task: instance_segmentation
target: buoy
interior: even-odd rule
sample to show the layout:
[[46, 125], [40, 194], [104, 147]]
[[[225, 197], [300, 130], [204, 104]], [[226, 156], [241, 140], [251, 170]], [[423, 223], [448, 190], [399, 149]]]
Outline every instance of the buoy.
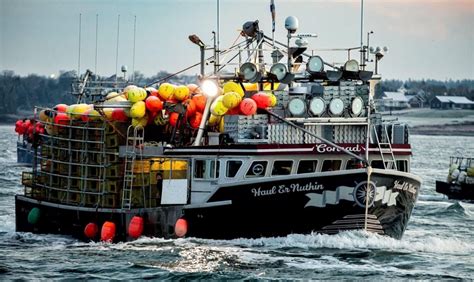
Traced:
[[145, 88], [146, 92], [150, 95], [148, 96], [153, 96], [158, 97], [158, 90], [156, 88], [152, 87], [149, 87]]
[[199, 86], [195, 84], [188, 84], [187, 86], [189, 90], [189, 93], [192, 94], [197, 94]]
[[146, 91], [142, 88], [136, 87], [135, 88], [131, 88], [127, 93], [127, 98], [130, 102], [135, 103], [145, 100], [147, 95]]
[[193, 96], [192, 99], [194, 102], [196, 106], [196, 111], [203, 112], [206, 104], [206, 97], [204, 95], [200, 94]]
[[43, 109], [45, 110], [41, 110], [39, 114], [39, 119], [44, 122], [47, 122], [49, 119], [50, 118], [48, 114], [47, 115], [47, 110]]
[[92, 239], [93, 239], [97, 236], [98, 232], [98, 228], [97, 224], [91, 222], [86, 225], [84, 229], [84, 234], [87, 238]]
[[243, 98], [245, 94], [244, 90], [238, 83], [231, 81], [227, 82], [223, 85], [223, 92], [225, 93], [234, 92], [238, 94], [241, 98]]
[[58, 104], [52, 108], [54, 109], [52, 110], [56, 110], [55, 111], [64, 113], [67, 112], [68, 108], [68, 105], [64, 104]]
[[238, 93], [234, 92], [229, 92], [225, 94], [224, 95], [222, 101], [223, 105], [227, 108], [230, 109], [236, 108], [234, 107], [238, 106], [242, 99], [240, 95]]
[[163, 103], [158, 97], [154, 96], [150, 96], [145, 100], [146, 108], [147, 109], [151, 112], [157, 112], [163, 109]]
[[233, 107], [235, 108], [229, 109], [226, 113], [226, 115], [239, 115], [240, 113], [240, 108], [238, 107]]
[[158, 90], [159, 94], [162, 99], [167, 100], [171, 98], [172, 97], [175, 90], [175, 86], [169, 83], [164, 83], [162, 84], [161, 84]]
[[245, 115], [252, 115], [256, 113], [257, 109], [257, 105], [255, 101], [249, 98], [244, 98], [240, 104], [240, 112]]
[[224, 97], [222, 96], [220, 96], [216, 98], [211, 105], [210, 109], [212, 114], [217, 116], [221, 116], [225, 114], [228, 110], [228, 108], [224, 106], [223, 101], [222, 101]]
[[128, 92], [133, 88], [137, 88], [137, 86], [133, 85], [129, 85], [127, 86], [123, 89], [123, 93], [126, 99], [128, 99]]
[[208, 120], [208, 124], [209, 126], [213, 126], [218, 124], [222, 117], [220, 116], [216, 116], [212, 114], [211, 114]]
[[190, 118], [189, 122], [191, 127], [195, 129], [199, 128], [203, 116], [202, 115], [200, 112], [196, 112], [195, 115]]
[[33, 225], [37, 223], [39, 221], [40, 217], [40, 209], [36, 207], [32, 208], [28, 214], [27, 220], [28, 222], [29, 223]]
[[111, 121], [112, 119], [112, 114], [114, 109], [112, 108], [104, 108], [102, 111], [104, 114], [105, 119]]
[[171, 113], [170, 112], [169, 119], [169, 124], [172, 126], [176, 126], [178, 122], [179, 116], [179, 114], [175, 112]]
[[68, 115], [67, 114], [62, 112], [58, 112], [54, 118], [54, 123], [58, 124], [65, 125], [69, 124], [70, 119]]
[[251, 98], [256, 102], [257, 108], [259, 108], [263, 109], [268, 108], [271, 104], [271, 99], [269, 95], [263, 92], [261, 92], [254, 94]]
[[186, 115], [187, 117], [191, 117], [195, 115], [196, 111], [196, 106], [195, 102], [191, 99], [187, 99], [182, 103], [186, 108]]
[[141, 118], [132, 118], [132, 126], [136, 127], [139, 126], [145, 127], [147, 125], [148, 121], [148, 115], [146, 115]]
[[189, 96], [189, 89], [188, 87], [184, 85], [181, 85], [177, 87], [174, 92], [174, 98], [180, 101], [186, 100]]
[[144, 221], [142, 217], [138, 216], [133, 216], [129, 224], [128, 231], [128, 235], [131, 237], [136, 239], [142, 235], [144, 227]]
[[128, 117], [125, 112], [123, 108], [115, 108], [114, 110], [113, 108], [112, 114], [111, 116], [112, 120], [119, 122], [127, 122], [129, 118]]
[[130, 116], [133, 118], [141, 118], [145, 116], [146, 112], [146, 107], [145, 102], [141, 101], [137, 101], [139, 102], [134, 103], [130, 109]]
[[278, 102], [277, 98], [274, 94], [270, 93], [269, 95], [270, 99], [270, 107], [272, 107], [276, 106]]
[[112, 242], [114, 237], [115, 237], [116, 228], [115, 223], [108, 221], [107, 221], [103, 223], [101, 231], [101, 241], [110, 242]]
[[184, 237], [186, 234], [188, 230], [188, 225], [186, 220], [182, 218], [181, 218], [177, 220], [175, 226], [175, 235], [178, 237]]

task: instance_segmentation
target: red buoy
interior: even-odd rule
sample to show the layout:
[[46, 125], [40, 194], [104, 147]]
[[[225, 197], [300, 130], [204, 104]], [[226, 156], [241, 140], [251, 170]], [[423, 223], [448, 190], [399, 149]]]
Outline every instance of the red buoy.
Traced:
[[186, 234], [188, 229], [188, 225], [186, 220], [182, 218], [181, 218], [177, 220], [175, 226], [175, 235], [178, 237], [184, 237]]
[[84, 229], [84, 234], [87, 238], [92, 239], [93, 239], [97, 236], [98, 232], [98, 228], [97, 224], [91, 222], [86, 225]]
[[195, 129], [199, 128], [203, 115], [199, 112], [195, 112], [195, 115], [190, 118], [189, 122], [191, 127]]
[[108, 242], [112, 242], [115, 235], [116, 230], [115, 223], [108, 221], [107, 221], [102, 225], [101, 234], [101, 240], [104, 241]]
[[129, 224], [128, 231], [128, 235], [133, 238], [135, 239], [141, 236], [143, 232], [144, 226], [144, 221], [142, 217], [138, 216], [134, 216], [131, 220]]

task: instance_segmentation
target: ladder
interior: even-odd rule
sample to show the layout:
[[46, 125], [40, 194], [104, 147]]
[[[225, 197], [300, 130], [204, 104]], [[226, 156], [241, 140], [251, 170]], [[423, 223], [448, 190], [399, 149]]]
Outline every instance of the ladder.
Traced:
[[135, 126], [130, 125], [127, 130], [127, 135], [125, 157], [124, 180], [122, 192], [122, 209], [126, 209], [130, 210], [132, 205], [132, 191], [134, 179], [134, 169], [135, 161], [138, 157], [141, 161], [143, 156], [144, 134], [144, 128], [140, 126], [133, 127]]
[[382, 125], [383, 142], [380, 142], [378, 135], [376, 126], [374, 124], [374, 130], [373, 130], [382, 161], [385, 169], [392, 169], [397, 170], [397, 166], [390, 140], [387, 130], [387, 126], [386, 125]]

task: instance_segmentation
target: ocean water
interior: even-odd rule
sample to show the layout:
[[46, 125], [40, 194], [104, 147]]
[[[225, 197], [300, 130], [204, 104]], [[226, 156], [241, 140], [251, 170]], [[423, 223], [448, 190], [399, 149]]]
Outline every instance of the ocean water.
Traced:
[[159, 238], [142, 238], [133, 242], [114, 244], [81, 242], [66, 236], [42, 235], [15, 232], [14, 195], [23, 191], [20, 183], [21, 171], [27, 169], [16, 165], [15, 133], [12, 126], [0, 126], [0, 181], [0, 280], [11, 279], [118, 279], [122, 280], [141, 279], [351, 279], [474, 279], [474, 204], [447, 200], [435, 192], [435, 179], [445, 179], [450, 155], [459, 149], [474, 157], [474, 137], [438, 136], [410, 136], [414, 152], [412, 170], [424, 179], [420, 197], [403, 238], [399, 240], [360, 231], [329, 235], [312, 234], [308, 235], [293, 234], [285, 237], [220, 241], [191, 238], [171, 240]]

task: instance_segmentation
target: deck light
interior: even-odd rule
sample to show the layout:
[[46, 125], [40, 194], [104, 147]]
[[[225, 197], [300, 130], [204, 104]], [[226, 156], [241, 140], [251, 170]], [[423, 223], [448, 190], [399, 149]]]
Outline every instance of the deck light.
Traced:
[[207, 79], [208, 80], [204, 80], [201, 85], [201, 89], [206, 97], [209, 98], [211, 98], [211, 100], [217, 96], [219, 92], [219, 89], [214, 81]]

